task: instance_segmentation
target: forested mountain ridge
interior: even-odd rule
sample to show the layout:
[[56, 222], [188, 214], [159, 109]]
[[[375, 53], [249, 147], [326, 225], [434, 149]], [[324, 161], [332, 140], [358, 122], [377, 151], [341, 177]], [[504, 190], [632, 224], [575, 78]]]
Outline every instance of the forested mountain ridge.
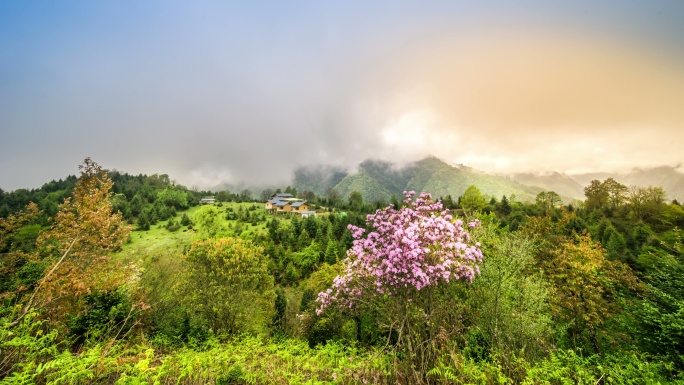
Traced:
[[435, 157], [428, 157], [401, 167], [388, 162], [377, 160], [367, 160], [361, 163], [356, 172], [348, 173], [336, 184], [330, 183], [339, 179], [343, 172], [337, 169], [334, 176], [326, 175], [320, 167], [316, 173], [314, 169], [302, 168], [295, 172], [294, 186], [301, 191], [309, 189], [318, 195], [325, 195], [327, 190], [334, 189], [341, 197], [345, 198], [355, 191], [359, 191], [366, 202], [389, 202], [392, 196], [400, 197], [403, 191], [409, 190], [430, 192], [436, 196], [451, 196], [455, 198], [462, 195], [470, 185], [476, 185], [484, 195], [499, 198], [504, 195], [514, 196], [521, 201], [534, 201], [537, 194], [545, 189], [523, 184], [504, 176], [491, 175], [465, 166], [452, 166]]
[[684, 176], [676, 167], [664, 166], [646, 169], [635, 169], [628, 173], [614, 173], [602, 172], [578, 174], [568, 174], [556, 172], [547, 172], [539, 173], [531, 172], [506, 175], [494, 175], [461, 165], [451, 165], [435, 157], [429, 157], [403, 166], [380, 160], [367, 160], [361, 163], [356, 171], [349, 172], [339, 167], [329, 166], [299, 167], [294, 174], [293, 185], [300, 191], [312, 191], [318, 195], [325, 195], [334, 188], [341, 197], [346, 198], [354, 191], [360, 192], [366, 202], [382, 201], [387, 203], [392, 195], [399, 196], [404, 190], [427, 191], [437, 196], [460, 197], [471, 184], [477, 186], [483, 194], [499, 199], [503, 195], [510, 196], [514, 194], [517, 200], [529, 202], [534, 201], [537, 194], [543, 191], [553, 191], [560, 195], [565, 203], [585, 199], [584, 188], [593, 180], [603, 180], [611, 178], [627, 186], [647, 187], [652, 186], [663, 187], [668, 199], [684, 200]]

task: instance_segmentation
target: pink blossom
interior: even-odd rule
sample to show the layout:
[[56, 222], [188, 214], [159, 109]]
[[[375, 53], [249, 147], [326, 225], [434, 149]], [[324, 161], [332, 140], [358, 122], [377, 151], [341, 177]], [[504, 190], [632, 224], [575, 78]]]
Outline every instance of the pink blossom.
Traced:
[[[482, 261], [482, 254], [479, 244], [470, 244], [470, 236], [463, 226], [463, 221], [453, 219], [448, 210], [443, 209], [441, 201], [434, 202], [430, 194], [424, 192], [414, 201], [415, 191], [404, 192], [406, 207], [397, 210], [390, 206], [367, 216], [367, 224], [373, 229], [363, 239], [364, 229], [349, 225], [354, 240], [352, 248], [347, 251], [347, 267], [343, 275], [335, 278], [332, 288], [319, 294], [317, 301], [320, 305], [316, 313], [321, 314], [327, 306], [336, 303], [341, 307], [351, 308], [362, 295], [390, 295], [407, 291], [418, 291], [426, 287], [447, 283], [452, 279], [470, 282], [479, 271], [478, 263]], [[470, 229], [479, 225], [479, 220], [466, 224]]]

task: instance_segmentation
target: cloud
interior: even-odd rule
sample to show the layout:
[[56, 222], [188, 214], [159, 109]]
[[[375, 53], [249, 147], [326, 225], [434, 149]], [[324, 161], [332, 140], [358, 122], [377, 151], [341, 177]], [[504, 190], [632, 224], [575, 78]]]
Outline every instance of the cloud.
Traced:
[[[684, 138], [684, 63], [651, 49], [628, 44], [546, 31], [543, 36], [536, 34], [489, 34], [468, 39], [445, 41], [420, 49], [392, 70], [389, 76], [395, 80], [394, 94], [388, 93], [388, 104], [396, 107], [386, 109], [388, 122], [382, 130], [385, 140], [380, 142], [398, 158], [428, 153], [492, 171], [521, 171], [552, 169], [561, 171], [622, 170], [641, 165], [675, 164], [682, 161], [677, 146]], [[413, 106], [407, 101], [406, 94], [413, 95]]]
[[[31, 12], [0, 12], [0, 42], [8, 42], [0, 67], [0, 184], [2, 188], [37, 187], [43, 182], [77, 172], [77, 164], [88, 155], [106, 167], [134, 173], [165, 173], [183, 184], [211, 187], [221, 183], [287, 183], [297, 166], [329, 164], [350, 169], [369, 157], [404, 163], [429, 155], [491, 171], [557, 170], [562, 171], [612, 170], [683, 162], [678, 144], [684, 142], [684, 67], [682, 58], [655, 39], [635, 40], [630, 35], [608, 34], [585, 26], [581, 12], [567, 20], [565, 9], [541, 12], [552, 20], [572, 24], [563, 28], [524, 21], [540, 10], [502, 8], [493, 13], [488, 6], [397, 7], [380, 4], [363, 11], [357, 6], [281, 6], [267, 9], [218, 3], [189, 9], [182, 3], [165, 6], [144, 2], [131, 12], [127, 7], [90, 5], [82, 9], [49, 9], [39, 24]], [[598, 9], [597, 20], [608, 14], [616, 24], [631, 27], [631, 14]], [[664, 23], [669, 36], [682, 36], [678, 29]], [[24, 37], [20, 45], [9, 36]], [[637, 31], [654, 27], [641, 23]]]

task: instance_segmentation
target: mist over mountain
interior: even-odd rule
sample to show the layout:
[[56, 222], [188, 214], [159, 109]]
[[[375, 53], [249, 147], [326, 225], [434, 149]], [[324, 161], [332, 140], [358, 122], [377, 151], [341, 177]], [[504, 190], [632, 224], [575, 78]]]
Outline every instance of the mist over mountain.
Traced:
[[588, 185], [590, 181], [595, 179], [604, 180], [608, 178], [612, 178], [621, 183], [627, 186], [633, 185], [642, 187], [655, 186], [661, 187], [666, 191], [668, 200], [676, 199], [681, 202], [684, 198], [684, 174], [681, 170], [681, 166], [662, 166], [651, 168], [636, 168], [627, 173], [610, 173], [606, 172], [600, 173], [574, 174], [569, 176], [584, 186]]
[[665, 166], [647, 169], [635, 169], [628, 173], [615, 173], [603, 172], [576, 174], [570, 175], [557, 172], [539, 172], [517, 173], [509, 175], [495, 175], [462, 165], [451, 165], [438, 158], [432, 156], [402, 166], [388, 161], [372, 159], [361, 162], [355, 170], [348, 171], [341, 167], [329, 166], [316, 166], [300, 167], [295, 171], [292, 185], [300, 191], [308, 190], [323, 196], [333, 189], [345, 199], [354, 191], [359, 191], [367, 202], [388, 201], [393, 194], [399, 198], [404, 190], [426, 191], [438, 196], [450, 195], [455, 198], [463, 194], [470, 185], [476, 185], [483, 194], [499, 199], [504, 195], [523, 201], [533, 201], [540, 191], [554, 191], [560, 195], [565, 203], [584, 199], [584, 188], [594, 179], [602, 181], [610, 177], [627, 186], [660, 186], [668, 193], [668, 199], [684, 200], [684, 174], [679, 171], [677, 167]]
[[515, 180], [526, 185], [537, 186], [547, 191], [554, 191], [559, 194], [581, 200], [585, 198], [583, 189], [593, 180], [601, 181], [611, 178], [626, 186], [636, 186], [643, 187], [656, 186], [661, 187], [666, 191], [668, 200], [676, 199], [681, 202], [684, 198], [684, 174], [680, 170], [680, 166], [661, 166], [652, 168], [636, 168], [627, 173], [603, 172], [582, 173], [569, 175], [557, 172], [535, 173], [518, 173], [511, 176]]
[[354, 190], [360, 192], [366, 202], [389, 201], [392, 196], [401, 197], [404, 190], [425, 191], [439, 197], [450, 195], [455, 198], [463, 194], [469, 186], [476, 185], [484, 195], [500, 198], [504, 195], [523, 201], [533, 201], [537, 194], [544, 189], [522, 184], [508, 177], [488, 174], [465, 166], [450, 165], [435, 157], [428, 157], [402, 166], [382, 160], [367, 160], [358, 165], [358, 169], [347, 173], [338, 183], [332, 184], [345, 173], [338, 169], [333, 177], [320, 172], [327, 168], [301, 168], [295, 172], [293, 185], [300, 190], [309, 190], [321, 195], [326, 194], [331, 189], [336, 190], [339, 195], [346, 199]]
[[[523, 184], [527, 185], [540, 187], [546, 191], [553, 191], [561, 195], [577, 199], [584, 199], [584, 188], [588, 183], [579, 182], [579, 181], [565, 174], [557, 172], [535, 173], [529, 172], [531, 173], [518, 173], [511, 175], [513, 179]], [[589, 181], [593, 179], [601, 179], [599, 178], [591, 178]]]

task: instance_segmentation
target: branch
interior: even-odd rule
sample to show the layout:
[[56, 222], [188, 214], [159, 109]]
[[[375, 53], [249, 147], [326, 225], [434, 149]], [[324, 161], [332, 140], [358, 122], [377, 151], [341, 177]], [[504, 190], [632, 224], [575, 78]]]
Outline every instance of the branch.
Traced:
[[9, 328], [17, 325], [21, 319], [23, 319], [28, 312], [32, 305], [34, 299], [37, 293], [49, 276], [53, 273], [66, 257], [71, 250], [76, 241], [81, 237], [78, 234], [72, 241], [68, 248], [60, 259], [45, 277], [42, 278], [40, 284], [36, 288], [33, 293], [24, 309], [22, 314], [14, 321], [9, 324]]

